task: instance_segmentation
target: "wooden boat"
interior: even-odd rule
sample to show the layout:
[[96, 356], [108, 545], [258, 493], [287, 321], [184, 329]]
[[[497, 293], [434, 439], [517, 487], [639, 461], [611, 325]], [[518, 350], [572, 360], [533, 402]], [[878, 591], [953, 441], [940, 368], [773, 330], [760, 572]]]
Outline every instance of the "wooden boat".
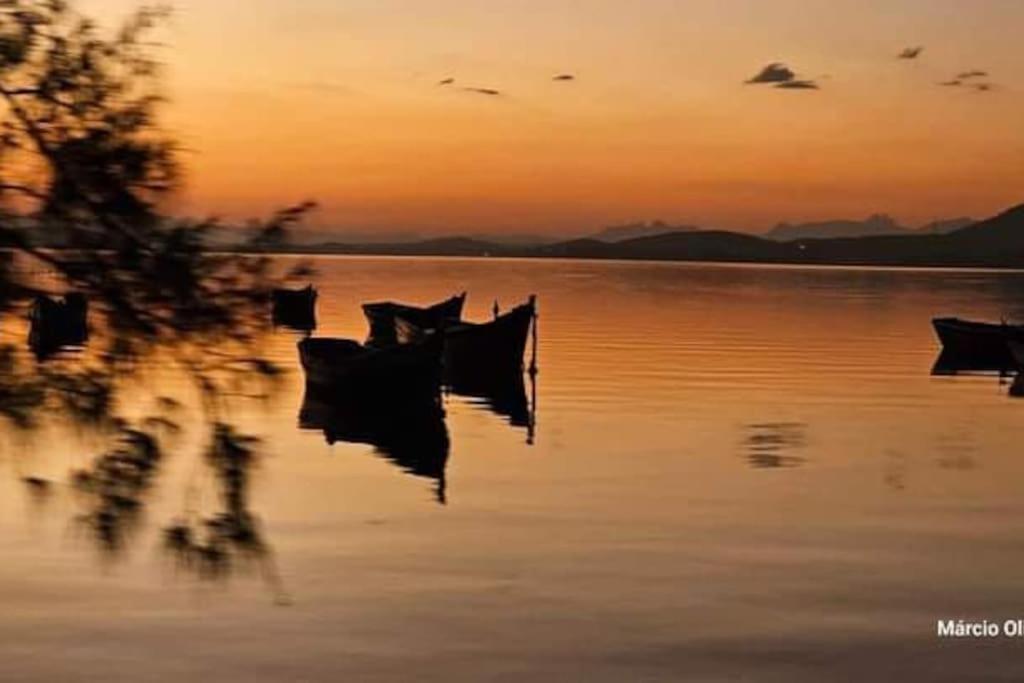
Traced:
[[1005, 359], [1001, 358], [991, 359], [970, 357], [956, 354], [947, 350], [942, 350], [934, 362], [931, 373], [934, 376], [981, 375], [988, 375], [992, 374], [1007, 375], [1015, 371], [1015, 366], [1007, 363]]
[[365, 346], [352, 340], [325, 338], [306, 338], [298, 344], [301, 363], [308, 383], [316, 386], [333, 388], [336, 395], [357, 402], [386, 402], [425, 398], [438, 398], [441, 378], [441, 358], [443, 343], [441, 335], [432, 333], [419, 343], [381, 348]]
[[467, 294], [463, 293], [429, 307], [420, 307], [392, 302], [370, 303], [362, 306], [371, 330], [366, 344], [376, 346], [392, 345], [398, 342], [396, 334], [396, 319], [400, 318], [425, 331], [433, 331], [454, 322], [460, 322]]
[[933, 326], [945, 352], [975, 363], [1012, 367], [1014, 363], [1007, 343], [1013, 341], [1024, 342], [1024, 326], [1012, 325], [1005, 323], [994, 324], [969, 321], [956, 318], [938, 318], [933, 320]]
[[41, 358], [65, 348], [85, 345], [88, 338], [88, 302], [84, 295], [77, 293], [69, 293], [60, 300], [41, 295], [37, 296], [29, 311], [30, 328], [29, 339], [29, 347]]
[[319, 292], [310, 285], [301, 289], [275, 289], [272, 293], [272, 315], [274, 324], [302, 331], [313, 331], [316, 327], [316, 304]]
[[[454, 377], [464, 377], [470, 375], [484, 375], [507, 376], [523, 370], [523, 359], [532, 324], [536, 315], [536, 296], [531, 296], [527, 303], [517, 307], [487, 323], [475, 323], [465, 322], [449, 324], [444, 327], [444, 369], [447, 376]], [[399, 316], [395, 326], [399, 343], [415, 342], [423, 338], [426, 332], [411, 322]]]
[[401, 401], [382, 406], [369, 404], [307, 384], [299, 417], [300, 429], [321, 431], [329, 445], [341, 442], [371, 445], [378, 455], [393, 463], [408, 474], [433, 480], [436, 485], [435, 494], [439, 502], [444, 503], [446, 499], [446, 466], [450, 450], [450, 439], [444, 420], [443, 408], [438, 401]]

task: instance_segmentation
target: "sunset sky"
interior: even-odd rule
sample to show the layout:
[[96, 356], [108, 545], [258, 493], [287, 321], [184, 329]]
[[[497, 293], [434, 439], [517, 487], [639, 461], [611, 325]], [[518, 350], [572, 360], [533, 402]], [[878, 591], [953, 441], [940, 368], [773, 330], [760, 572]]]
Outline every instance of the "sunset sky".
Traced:
[[[242, 218], [310, 197], [322, 203], [314, 224], [339, 231], [414, 231], [426, 234], [509, 232], [577, 233], [615, 223], [654, 219], [732, 229], [763, 230], [777, 222], [861, 216], [886, 211], [909, 225], [957, 215], [987, 216], [1024, 198], [1024, 3], [1017, 0], [562, 0], [176, 0], [174, 18], [162, 35], [171, 102], [166, 121], [187, 148], [188, 184], [179, 202], [182, 212]], [[775, 61], [789, 66], [796, 80], [813, 80], [820, 89], [783, 89], [744, 82]], [[138, 4], [132, 0], [83, 0], [81, 9], [111, 24]], [[973, 69], [990, 73], [956, 86], [938, 85]], [[897, 59], [901, 50], [924, 45], [917, 59]], [[499, 89], [499, 96], [468, 92], [462, 87]], [[994, 87], [985, 93], [969, 85], [983, 81]], [[559, 73], [574, 74], [575, 81], [553, 81]]]

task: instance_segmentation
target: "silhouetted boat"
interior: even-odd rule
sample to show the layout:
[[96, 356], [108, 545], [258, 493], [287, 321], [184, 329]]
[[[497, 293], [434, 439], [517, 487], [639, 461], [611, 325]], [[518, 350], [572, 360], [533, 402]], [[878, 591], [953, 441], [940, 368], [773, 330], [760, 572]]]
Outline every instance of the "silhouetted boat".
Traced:
[[435, 397], [439, 395], [441, 371], [442, 334], [430, 334], [418, 343], [380, 348], [365, 346], [352, 340], [325, 338], [312, 338], [301, 341], [298, 345], [301, 363], [309, 383], [323, 387], [330, 387], [363, 401], [384, 402], [402, 399], [406, 397]]
[[396, 319], [401, 318], [423, 330], [434, 331], [451, 323], [460, 321], [467, 294], [465, 292], [439, 303], [428, 307], [420, 307], [392, 302], [383, 302], [364, 304], [363, 310], [370, 327], [367, 345], [384, 346], [396, 344], [398, 340], [396, 334]]
[[277, 289], [272, 292], [272, 315], [274, 324], [302, 331], [313, 331], [316, 327], [316, 303], [318, 296], [317, 290], [310, 285], [302, 289]]
[[962, 355], [943, 349], [934, 362], [931, 374], [935, 376], [954, 376], [964, 374], [988, 374], [997, 373], [1001, 375], [1009, 374], [1015, 369], [1013, 364], [1007, 364], [1006, 360], [1001, 358], [994, 359], [982, 357], [981, 358]]
[[446, 493], [445, 473], [450, 447], [450, 439], [444, 420], [444, 413], [439, 401], [398, 401], [384, 407], [368, 405], [354, 396], [324, 390], [321, 386], [307, 385], [299, 417], [300, 428], [322, 431], [328, 444], [340, 442], [366, 444], [374, 447], [377, 453], [410, 474], [436, 481], [436, 497], [444, 504]]
[[976, 363], [1012, 367], [1014, 362], [1007, 344], [1011, 341], [1024, 342], [1024, 326], [1011, 325], [1004, 323], [996, 324], [975, 322], [954, 318], [938, 318], [933, 320], [933, 326], [944, 350], [963, 359], [969, 359]]
[[[527, 303], [519, 306], [487, 323], [449, 323], [444, 328], [444, 362], [445, 372], [457, 377], [492, 374], [500, 376], [522, 371], [524, 355], [529, 335], [536, 313], [536, 297], [532, 295]], [[414, 342], [423, 339], [428, 333], [411, 321], [399, 316], [394, 323], [399, 343]]]
[[77, 293], [69, 293], [60, 300], [41, 295], [36, 297], [29, 312], [30, 327], [29, 346], [37, 356], [44, 357], [65, 348], [83, 346], [88, 338], [88, 302], [84, 295]]

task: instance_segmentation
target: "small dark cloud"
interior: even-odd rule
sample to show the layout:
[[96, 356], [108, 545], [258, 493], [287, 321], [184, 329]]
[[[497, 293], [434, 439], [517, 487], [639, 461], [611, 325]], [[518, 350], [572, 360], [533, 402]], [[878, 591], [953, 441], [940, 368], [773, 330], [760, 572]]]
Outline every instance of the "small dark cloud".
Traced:
[[969, 88], [978, 92], [988, 92], [996, 88], [992, 82], [977, 80], [987, 78], [990, 74], [986, 71], [976, 69], [961, 72], [954, 77], [947, 81], [940, 82], [939, 85], [945, 87], [956, 87]]
[[921, 46], [914, 47], [908, 47], [902, 50], [897, 56], [898, 59], [910, 60], [917, 59], [922, 53], [925, 47]]
[[463, 91], [473, 93], [490, 96], [501, 96], [502, 92], [498, 90], [490, 88], [472, 87], [466, 87], [462, 89]]
[[817, 83], [811, 80], [803, 80], [795, 79], [793, 80], [777, 83], [772, 87], [783, 89], [794, 89], [815, 90], [820, 89]]
[[455, 78], [449, 77], [444, 79], [443, 79], [436, 84], [439, 86], [444, 86], [453, 84], [455, 82]]
[[552, 80], [557, 81], [573, 81], [577, 78], [571, 74], [560, 74], [555, 76], [554, 76]]
[[780, 63], [771, 63], [763, 68], [760, 72], [745, 82], [748, 84], [782, 83], [792, 81], [796, 78], [796, 74], [784, 64]]

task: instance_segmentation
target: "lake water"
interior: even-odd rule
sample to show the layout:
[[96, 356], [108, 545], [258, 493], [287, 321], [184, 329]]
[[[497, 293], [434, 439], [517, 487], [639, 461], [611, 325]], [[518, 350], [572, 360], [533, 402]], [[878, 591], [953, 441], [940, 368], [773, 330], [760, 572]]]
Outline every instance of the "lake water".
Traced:
[[[0, 435], [0, 681], [72, 680], [364, 681], [537, 680], [644, 681], [713, 680], [1019, 680], [1024, 674], [1024, 639], [940, 640], [936, 620], [1024, 618], [1024, 407], [996, 377], [932, 377], [937, 347], [929, 322], [934, 315], [1024, 318], [1024, 274], [1007, 273], [507, 260], [317, 258], [321, 335], [365, 337], [360, 302], [383, 298], [429, 303], [468, 289], [470, 319], [487, 319], [495, 298], [507, 307], [536, 292], [540, 301], [539, 372], [535, 389], [535, 431], [473, 399], [449, 395], [445, 402], [450, 447], [441, 505], [437, 480], [408, 473], [367, 445], [327, 442], [322, 433], [298, 428], [304, 390], [292, 333], [275, 332], [268, 352], [290, 370], [270, 401], [238, 401], [230, 417], [265, 440], [247, 501], [273, 551], [269, 560], [212, 581], [182, 570], [162, 550], [161, 529], [184, 512], [216, 507], [216, 489], [198, 451], [199, 436], [186, 434], [158, 472], [132, 535], [117, 554], [101, 552], [75, 521], [82, 503], [67, 484], [68, 473], [103, 450], [101, 438], [71, 429], [55, 414], [38, 430]], [[47, 494], [33, 493], [20, 479], [31, 474], [57, 482]], [[140, 404], [156, 393], [142, 383], [130, 393]]]

